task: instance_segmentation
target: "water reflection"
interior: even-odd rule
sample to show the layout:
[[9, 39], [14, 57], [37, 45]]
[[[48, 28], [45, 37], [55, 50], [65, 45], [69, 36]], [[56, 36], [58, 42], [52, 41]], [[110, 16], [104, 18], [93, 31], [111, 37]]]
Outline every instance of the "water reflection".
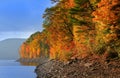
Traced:
[[40, 63], [34, 62], [20, 62], [21, 65], [26, 66], [36, 66]]

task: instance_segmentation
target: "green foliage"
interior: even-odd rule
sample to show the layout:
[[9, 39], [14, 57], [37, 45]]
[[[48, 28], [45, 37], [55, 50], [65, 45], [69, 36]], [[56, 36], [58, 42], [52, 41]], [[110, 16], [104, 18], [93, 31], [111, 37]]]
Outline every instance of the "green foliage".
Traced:
[[90, 1], [88, 0], [74, 0], [74, 2], [75, 2], [77, 6], [81, 6], [86, 3]]
[[28, 43], [32, 42], [35, 37], [36, 36], [40, 35], [40, 32], [38, 31], [36, 32], [29, 37], [26, 41]]
[[[40, 44], [41, 52], [40, 56], [43, 56], [48, 58], [49, 56], [49, 46], [46, 42], [45, 44], [45, 41], [41, 41]], [[44, 40], [46, 40], [45, 38]]]
[[[80, 25], [85, 25], [90, 24], [88, 23], [92, 21], [90, 20], [92, 16], [91, 15], [91, 14], [93, 10], [89, 8], [93, 6], [90, 5], [92, 5], [89, 0], [74, 0], [75, 2], [75, 6], [69, 10], [70, 15], [70, 19], [73, 24], [76, 24], [82, 26]], [[89, 18], [89, 19], [88, 20], [88, 18]]]

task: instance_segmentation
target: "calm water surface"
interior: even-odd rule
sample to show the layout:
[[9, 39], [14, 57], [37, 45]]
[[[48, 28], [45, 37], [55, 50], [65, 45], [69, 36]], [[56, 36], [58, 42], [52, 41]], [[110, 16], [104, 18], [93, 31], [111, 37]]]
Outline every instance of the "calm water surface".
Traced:
[[36, 74], [34, 73], [35, 67], [36, 66], [24, 66], [20, 64], [21, 63], [14, 61], [16, 60], [0, 60], [0, 78], [36, 78]]

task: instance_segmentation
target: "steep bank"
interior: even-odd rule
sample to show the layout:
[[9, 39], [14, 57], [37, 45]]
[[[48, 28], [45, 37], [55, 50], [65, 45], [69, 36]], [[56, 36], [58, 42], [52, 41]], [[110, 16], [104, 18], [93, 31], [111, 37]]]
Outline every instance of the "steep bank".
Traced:
[[113, 60], [104, 60], [101, 58], [89, 57], [85, 57], [87, 58], [79, 59], [71, 60], [70, 62], [64, 63], [59, 61], [53, 60], [51, 60], [45, 63], [41, 64], [38, 66], [37, 67], [35, 71], [36, 72], [38, 77], [36, 78], [120, 78], [120, 60], [117, 59]]

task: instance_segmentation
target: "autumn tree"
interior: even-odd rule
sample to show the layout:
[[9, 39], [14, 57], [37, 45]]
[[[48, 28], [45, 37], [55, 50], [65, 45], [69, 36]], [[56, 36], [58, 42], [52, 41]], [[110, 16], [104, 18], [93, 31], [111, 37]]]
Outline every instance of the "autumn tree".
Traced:
[[97, 10], [93, 12], [94, 17], [93, 20], [96, 24], [95, 28], [96, 28], [97, 35], [96, 38], [97, 52], [100, 53], [104, 53], [106, 51], [110, 53], [112, 52], [112, 53], [116, 52], [120, 53], [120, 48], [119, 50], [120, 44], [117, 42], [119, 42], [120, 34], [119, 36], [120, 32], [120, 20], [119, 22], [120, 18], [120, 0], [102, 0], [98, 3], [97, 7], [99, 8]]
[[110, 54], [111, 52], [113, 56], [117, 54], [118, 55], [120, 56], [120, 30], [120, 1], [118, 0], [51, 0], [55, 5], [51, 7], [46, 9], [44, 14], [43, 15], [43, 20], [44, 18], [43, 24], [43, 28], [44, 28], [42, 32], [37, 32], [31, 35], [22, 45], [20, 49], [20, 54], [21, 58], [38, 58], [42, 56], [53, 59], [57, 59], [65, 61], [76, 58], [81, 57], [83, 57], [90, 54], [96, 53], [101, 54], [108, 53]]
[[70, 8], [69, 13], [69, 17], [71, 18], [69, 18], [73, 26], [73, 29], [74, 41], [76, 45], [77, 50], [80, 56], [82, 52], [84, 54], [89, 54], [85, 52], [91, 52], [89, 51], [93, 52], [94, 47], [95, 35], [95, 26], [93, 22], [92, 21], [92, 17], [93, 19], [92, 13], [96, 8], [96, 2], [97, 4], [98, 0], [74, 0], [74, 7]]
[[30, 36], [31, 37], [27, 39], [26, 42], [23, 43], [20, 48], [20, 54], [21, 58], [38, 58], [40, 55], [40, 34], [42, 33], [39, 32], [37, 32], [33, 34]]
[[[61, 47], [68, 45], [73, 41], [72, 25], [69, 20], [68, 18], [69, 12], [69, 8], [73, 6], [73, 3], [72, 5], [71, 0], [61, 0], [63, 1], [58, 1], [58, 3], [54, 6], [50, 8], [47, 8], [43, 17], [45, 18], [45, 20], [43, 25], [45, 28], [49, 33], [50, 49], [50, 53], [51, 51], [50, 56], [52, 58], [56, 58], [60, 59], [61, 55], [62, 52], [65, 53], [65, 51], [61, 51]], [[72, 6], [69, 6], [70, 5]]]

